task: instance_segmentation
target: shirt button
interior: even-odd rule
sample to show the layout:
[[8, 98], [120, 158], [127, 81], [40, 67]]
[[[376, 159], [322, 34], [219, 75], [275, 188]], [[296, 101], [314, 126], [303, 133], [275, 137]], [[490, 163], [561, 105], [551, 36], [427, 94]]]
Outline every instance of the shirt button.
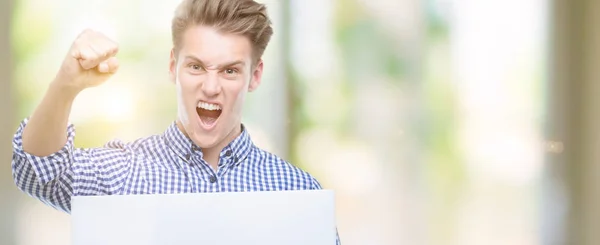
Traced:
[[230, 157], [232, 153], [231, 150], [229, 150], [225, 152], [225, 156], [229, 157], [229, 155]]
[[185, 156], [186, 161], [187, 160], [190, 160], [190, 155], [188, 152]]
[[209, 180], [211, 184], [212, 183], [215, 183], [217, 180], [215, 176], [213, 176], [215, 175], [211, 176]]

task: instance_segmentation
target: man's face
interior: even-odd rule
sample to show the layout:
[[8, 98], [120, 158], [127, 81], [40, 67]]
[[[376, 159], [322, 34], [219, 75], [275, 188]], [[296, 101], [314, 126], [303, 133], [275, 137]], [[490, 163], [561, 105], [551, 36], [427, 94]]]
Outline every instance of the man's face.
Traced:
[[224, 147], [227, 143], [235, 138], [239, 132], [243, 105], [247, 91], [254, 91], [260, 83], [262, 72], [262, 60], [252, 67], [252, 47], [248, 39], [244, 36], [217, 32], [215, 28], [203, 26], [189, 27], [182, 37], [180, 50], [175, 58], [175, 52], [171, 52], [170, 69], [171, 80], [176, 84], [178, 104], [178, 118], [186, 133], [196, 145], [202, 148]]

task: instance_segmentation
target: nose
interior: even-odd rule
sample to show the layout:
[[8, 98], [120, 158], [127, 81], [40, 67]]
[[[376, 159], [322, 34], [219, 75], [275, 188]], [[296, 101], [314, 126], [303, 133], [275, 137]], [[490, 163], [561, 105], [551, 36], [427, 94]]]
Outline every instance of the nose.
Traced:
[[205, 96], [210, 97], [215, 96], [219, 94], [221, 90], [221, 85], [217, 74], [211, 74], [209, 73], [204, 81], [202, 82], [201, 87], [202, 91], [204, 92]]

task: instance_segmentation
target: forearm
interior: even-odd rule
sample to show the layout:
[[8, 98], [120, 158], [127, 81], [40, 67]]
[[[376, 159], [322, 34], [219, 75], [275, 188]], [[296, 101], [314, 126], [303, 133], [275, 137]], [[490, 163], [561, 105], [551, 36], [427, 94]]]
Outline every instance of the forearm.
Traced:
[[62, 85], [61, 81], [57, 81], [52, 82], [41, 102], [30, 117], [29, 121], [23, 132], [23, 150], [30, 154], [38, 156], [46, 156], [58, 151], [65, 145], [67, 138], [67, 129], [69, 117], [73, 102], [79, 91], [74, 89], [69, 89]]

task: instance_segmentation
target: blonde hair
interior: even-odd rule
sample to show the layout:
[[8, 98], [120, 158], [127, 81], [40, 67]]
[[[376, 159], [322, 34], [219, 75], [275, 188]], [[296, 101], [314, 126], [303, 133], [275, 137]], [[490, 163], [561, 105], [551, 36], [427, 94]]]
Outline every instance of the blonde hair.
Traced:
[[181, 48], [181, 41], [183, 33], [191, 26], [200, 25], [215, 27], [219, 31], [225, 33], [238, 34], [247, 37], [252, 45], [254, 62], [258, 61], [262, 56], [271, 38], [273, 31], [271, 25], [271, 21], [268, 16], [266, 6], [251, 0], [183, 0], [177, 8], [172, 23], [172, 39], [175, 53]]

